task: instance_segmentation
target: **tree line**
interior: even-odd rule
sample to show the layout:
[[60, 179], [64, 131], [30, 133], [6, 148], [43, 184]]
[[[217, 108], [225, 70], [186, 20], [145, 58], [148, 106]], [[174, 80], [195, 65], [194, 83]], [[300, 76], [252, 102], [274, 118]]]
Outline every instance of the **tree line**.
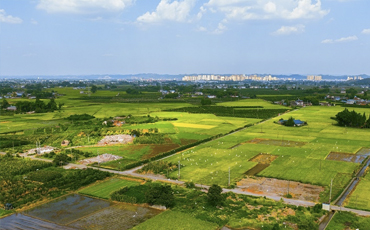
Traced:
[[366, 114], [364, 112], [363, 114], [355, 112], [353, 109], [353, 111], [349, 111], [346, 107], [345, 109], [337, 114], [336, 113], [335, 119], [338, 123], [338, 125], [343, 126], [353, 127], [360, 128], [370, 128], [370, 116], [367, 120]]

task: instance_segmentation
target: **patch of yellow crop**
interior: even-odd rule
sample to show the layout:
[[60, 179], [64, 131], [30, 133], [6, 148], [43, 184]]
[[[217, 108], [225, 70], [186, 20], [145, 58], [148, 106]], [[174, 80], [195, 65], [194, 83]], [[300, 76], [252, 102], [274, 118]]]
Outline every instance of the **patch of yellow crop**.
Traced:
[[1, 124], [6, 123], [10, 123], [10, 121], [1, 121], [0, 123], [3, 123]]
[[191, 128], [206, 129], [210, 129], [215, 127], [216, 126], [208, 125], [195, 124], [185, 123], [173, 123], [174, 126], [178, 127]]

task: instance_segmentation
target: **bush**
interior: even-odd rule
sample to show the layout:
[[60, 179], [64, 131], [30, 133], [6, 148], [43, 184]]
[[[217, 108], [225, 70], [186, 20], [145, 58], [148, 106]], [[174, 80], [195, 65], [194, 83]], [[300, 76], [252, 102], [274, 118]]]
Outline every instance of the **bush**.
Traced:
[[175, 199], [173, 193], [173, 191], [170, 185], [164, 185], [156, 183], [154, 183], [150, 185], [149, 189], [145, 194], [145, 198], [147, 203], [151, 205], [163, 205], [167, 207], [173, 207], [175, 203]]
[[208, 200], [208, 201], [211, 205], [215, 206], [219, 205], [223, 203], [224, 198], [221, 193], [222, 192], [222, 188], [219, 186], [215, 184], [213, 184], [208, 190], [207, 196]]

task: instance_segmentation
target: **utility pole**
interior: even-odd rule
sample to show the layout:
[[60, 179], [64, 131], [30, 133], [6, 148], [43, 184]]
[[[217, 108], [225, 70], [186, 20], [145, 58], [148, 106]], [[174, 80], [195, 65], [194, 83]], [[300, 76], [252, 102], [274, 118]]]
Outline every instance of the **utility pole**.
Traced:
[[288, 197], [290, 193], [289, 192], [290, 184], [290, 180], [288, 180], [288, 191], [287, 195]]
[[333, 177], [331, 180], [330, 192], [329, 203], [329, 207], [331, 203], [332, 191]]
[[228, 181], [228, 186], [230, 186], [230, 168], [229, 166], [229, 170]]
[[180, 167], [180, 161], [178, 161], [178, 170], [179, 168], [178, 176], [179, 180], [180, 178], [180, 169], [181, 165]]

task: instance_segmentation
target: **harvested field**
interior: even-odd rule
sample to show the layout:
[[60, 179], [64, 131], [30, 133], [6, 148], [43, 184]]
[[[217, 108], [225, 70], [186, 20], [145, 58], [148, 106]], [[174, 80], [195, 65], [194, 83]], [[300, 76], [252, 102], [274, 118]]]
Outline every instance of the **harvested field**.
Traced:
[[288, 184], [289, 186], [289, 193], [296, 199], [305, 200], [307, 201], [318, 202], [319, 200], [320, 193], [324, 191], [324, 187], [296, 182], [292, 181], [280, 180], [271, 178], [255, 177], [247, 177], [238, 182], [236, 185], [244, 191], [250, 192], [258, 194], [263, 194], [283, 196], [288, 193]]
[[307, 143], [305, 142], [294, 141], [284, 140], [278, 140], [268, 139], [254, 138], [256, 139], [251, 140], [245, 143], [256, 144], [274, 145], [276, 146], [293, 147], [300, 147], [305, 145]]
[[155, 209], [134, 206], [129, 204], [118, 204], [110, 207], [88, 216], [86, 216], [71, 224], [70, 225], [71, 227], [75, 227], [79, 229], [115, 229], [119, 230], [130, 229], [135, 226], [155, 216], [162, 212]]
[[337, 152], [330, 152], [330, 153], [326, 158], [326, 160], [342, 161], [346, 162], [361, 163], [362, 163], [362, 161], [366, 159], [367, 156], [363, 155], [353, 154], [349, 153]]
[[355, 154], [369, 156], [370, 154], [370, 148], [362, 148]]
[[99, 141], [97, 145], [101, 145], [99, 146], [106, 145], [119, 144], [123, 144], [132, 143], [134, 138], [130, 135], [123, 134], [121, 135], [117, 135], [105, 136], [103, 139]]
[[197, 140], [189, 139], [180, 139], [181, 145], [186, 145], [191, 144], [197, 142]]
[[116, 160], [121, 159], [122, 159], [122, 157], [110, 154], [104, 153], [106, 154], [102, 154], [96, 157], [90, 158], [85, 159], [78, 162], [78, 163], [86, 165], [94, 163], [102, 163]]
[[181, 147], [177, 144], [164, 144], [160, 145], [149, 145], [151, 149], [151, 152], [149, 154], [143, 155], [141, 159], [148, 159], [153, 157], [161, 153], [169, 151], [176, 148]]
[[75, 194], [63, 197], [45, 204], [41, 205], [30, 210], [25, 211], [26, 215], [34, 217], [39, 218], [59, 224], [66, 224], [72, 221], [74, 221], [82, 217], [90, 214], [107, 207], [111, 206], [113, 203], [106, 201], [87, 197]]
[[209, 125], [199, 124], [183, 123], [176, 123], [178, 122], [172, 124], [177, 127], [191, 128], [204, 129], [211, 129], [217, 126]]
[[248, 161], [257, 162], [261, 164], [269, 164], [273, 162], [278, 156], [274, 155], [267, 154], [261, 153], [260, 154], [254, 157], [250, 160]]

